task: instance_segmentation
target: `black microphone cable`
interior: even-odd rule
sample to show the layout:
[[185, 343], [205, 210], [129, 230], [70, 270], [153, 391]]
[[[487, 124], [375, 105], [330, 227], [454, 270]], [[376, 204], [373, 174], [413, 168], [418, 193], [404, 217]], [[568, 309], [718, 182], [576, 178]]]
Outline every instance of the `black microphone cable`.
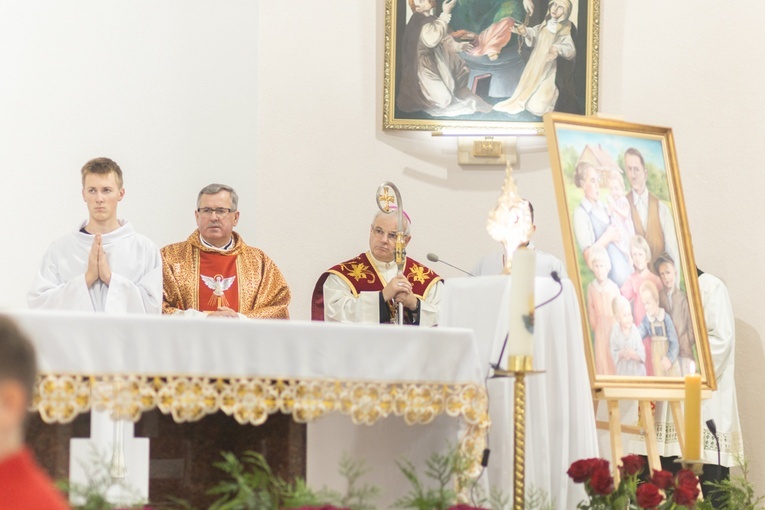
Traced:
[[[563, 289], [563, 285], [560, 277], [556, 271], [552, 271], [550, 275], [551, 277], [559, 286], [558, 292], [554, 296], [538, 305], [535, 305], [534, 311], [548, 304], [558, 298], [562, 293]], [[497, 363], [493, 364], [489, 365], [496, 370], [500, 368], [500, 364], [508, 341], [509, 333], [505, 338], [503, 342], [502, 348]]]

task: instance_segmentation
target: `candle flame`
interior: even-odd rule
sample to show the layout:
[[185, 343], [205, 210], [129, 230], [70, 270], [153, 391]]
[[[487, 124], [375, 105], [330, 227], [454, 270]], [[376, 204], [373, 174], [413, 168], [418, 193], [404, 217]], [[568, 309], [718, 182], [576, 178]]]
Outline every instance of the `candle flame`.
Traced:
[[695, 362], [691, 361], [689, 365], [689, 370], [691, 374], [696, 373], [696, 366]]

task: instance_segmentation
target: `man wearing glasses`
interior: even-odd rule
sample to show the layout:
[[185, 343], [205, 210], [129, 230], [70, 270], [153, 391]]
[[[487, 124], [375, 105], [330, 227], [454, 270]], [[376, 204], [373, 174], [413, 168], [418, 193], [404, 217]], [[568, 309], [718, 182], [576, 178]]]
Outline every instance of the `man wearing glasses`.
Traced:
[[[398, 304], [403, 303], [403, 323], [422, 326], [435, 326], [438, 322], [438, 311], [443, 283], [441, 277], [430, 269], [407, 256], [403, 274], [398, 273], [395, 257], [397, 215], [378, 212], [374, 217], [369, 236], [369, 251], [329, 269], [319, 279], [314, 290], [312, 302], [312, 319], [337, 322], [373, 324], [398, 323]], [[404, 213], [405, 245], [411, 240], [409, 217]]]
[[198, 196], [195, 214], [198, 229], [190, 235], [186, 241], [169, 245], [161, 249], [163, 262], [164, 294], [163, 313], [214, 317], [247, 318], [288, 318], [288, 307], [291, 297], [288, 286], [276, 264], [260, 250], [245, 243], [239, 234], [233, 231], [239, 220], [238, 196], [232, 187], [221, 184], [210, 184], [201, 190]]

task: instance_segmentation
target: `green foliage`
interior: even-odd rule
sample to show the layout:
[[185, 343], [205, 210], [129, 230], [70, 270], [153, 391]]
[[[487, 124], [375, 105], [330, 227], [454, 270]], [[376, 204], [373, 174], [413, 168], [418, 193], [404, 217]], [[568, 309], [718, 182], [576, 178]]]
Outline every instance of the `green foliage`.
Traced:
[[565, 185], [573, 185], [573, 180], [577, 162], [578, 162], [580, 156], [576, 149], [572, 145], [568, 145], [560, 149], [561, 167], [562, 165], [563, 174], [565, 178]]
[[462, 463], [459, 459], [460, 455], [455, 448], [444, 454], [434, 453], [426, 462], [426, 469], [425, 476], [436, 483], [435, 488], [425, 486], [419, 477], [413, 464], [407, 460], [396, 462], [399, 468], [411, 485], [411, 490], [406, 494], [394, 502], [394, 508], [418, 510], [445, 510], [456, 502], [456, 494], [453, 488], [452, 477], [458, 473], [458, 468]]
[[[550, 499], [546, 492], [543, 490], [532, 487], [527, 491], [524, 506], [526, 510], [555, 510], [555, 504]], [[504, 510], [505, 506], [496, 506], [492, 503], [491, 508], [494, 510]]]
[[707, 482], [706, 487], [711, 489], [709, 497], [697, 505], [697, 510], [713, 510], [712, 501], [723, 505], [717, 507], [720, 508], [734, 510], [761, 510], [765, 509], [765, 497], [756, 495], [753, 486], [749, 480], [749, 470], [747, 461], [741, 461], [740, 465], [742, 473], [720, 482]]
[[[354, 510], [375, 510], [375, 506], [371, 503], [381, 492], [379, 487], [366, 484], [360, 484], [361, 477], [369, 472], [369, 468], [364, 465], [363, 461], [354, 461], [347, 453], [341, 458], [339, 472], [348, 482], [346, 495], [339, 497], [335, 497], [327, 500], [337, 506]], [[329, 494], [325, 488], [324, 493]]]
[[[82, 465], [85, 472], [87, 481], [83, 484], [79, 483], [72, 483], [68, 480], [58, 480], [55, 485], [63, 492], [68, 495], [75, 503], [72, 510], [112, 510], [118, 508], [122, 509], [143, 508], [145, 503], [135, 489], [131, 487], [122, 479], [113, 479], [109, 473], [109, 465], [106, 452], [101, 453], [95, 447], [91, 453], [91, 461]], [[110, 503], [107, 498], [108, 492], [115, 487], [119, 487], [122, 491], [133, 494], [133, 503], [121, 503], [117, 505]]]
[[[265, 458], [259, 453], [247, 450], [240, 459], [231, 452], [221, 452], [223, 459], [213, 465], [228, 476], [209, 490], [206, 494], [220, 496], [207, 510], [277, 510], [313, 506], [335, 505], [352, 510], [376, 510], [370, 501], [378, 495], [380, 491], [378, 487], [360, 484], [359, 480], [368, 471], [362, 462], [353, 461], [345, 454], [341, 460], [339, 473], [348, 481], [348, 488], [345, 495], [325, 488], [320, 491], [312, 490], [301, 477], [292, 482], [288, 482], [273, 473]], [[188, 502], [178, 498], [169, 498], [174, 503], [185, 510], [195, 510]]]

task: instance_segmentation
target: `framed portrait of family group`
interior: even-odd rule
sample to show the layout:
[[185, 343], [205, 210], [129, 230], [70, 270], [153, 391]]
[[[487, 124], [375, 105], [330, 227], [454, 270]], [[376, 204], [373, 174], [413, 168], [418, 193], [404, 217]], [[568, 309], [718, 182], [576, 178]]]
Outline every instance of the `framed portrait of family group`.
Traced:
[[577, 115], [550, 113], [544, 119], [569, 273], [579, 297], [589, 372], [594, 389], [612, 386], [678, 387], [686, 374], [699, 372], [705, 386], [713, 390], [716, 385], [704, 318], [673, 137], [671, 129]]
[[466, 129], [497, 129], [524, 134], [540, 134], [543, 129], [542, 115], [551, 111], [588, 115], [597, 112], [600, 0], [385, 0], [383, 126], [384, 130], [413, 130], [442, 131], [447, 128]]

